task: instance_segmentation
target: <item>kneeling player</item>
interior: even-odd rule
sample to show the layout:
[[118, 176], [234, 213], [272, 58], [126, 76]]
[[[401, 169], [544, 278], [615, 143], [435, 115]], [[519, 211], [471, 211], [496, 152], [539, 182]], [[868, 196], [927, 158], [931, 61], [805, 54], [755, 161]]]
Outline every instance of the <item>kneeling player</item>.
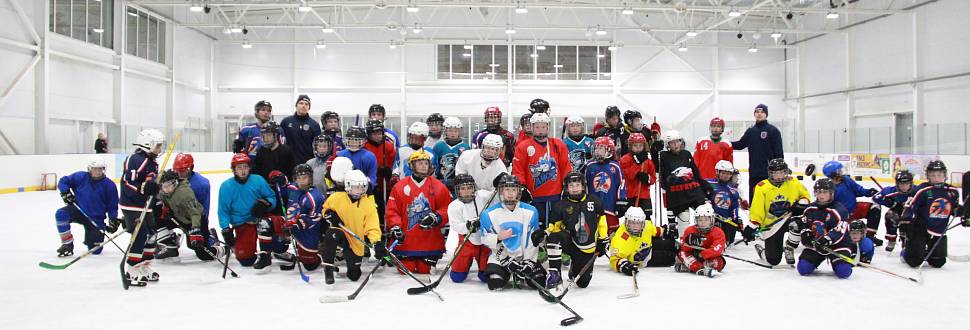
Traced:
[[[346, 276], [353, 281], [357, 281], [361, 275], [360, 266], [366, 247], [349, 233], [345, 232], [340, 226], [344, 227], [354, 234], [374, 244], [376, 255], [379, 260], [386, 256], [386, 247], [381, 241], [381, 234], [376, 205], [373, 198], [367, 196], [369, 181], [368, 177], [362, 172], [358, 170], [352, 170], [345, 175], [343, 181], [344, 190], [334, 192], [326, 200], [323, 205], [323, 220], [330, 229], [324, 230], [322, 257], [324, 263], [333, 264], [335, 259], [338, 246], [342, 248], [343, 259], [347, 262], [347, 271]], [[335, 267], [325, 265], [324, 270], [326, 284], [333, 284]]]
[[324, 200], [323, 194], [316, 187], [313, 183], [313, 169], [309, 164], [297, 164], [293, 170], [294, 183], [288, 186], [288, 206], [286, 212], [286, 223], [292, 237], [296, 243], [296, 257], [307, 271], [312, 271], [319, 267], [321, 259], [318, 253], [322, 227], [320, 219], [322, 207]]
[[472, 263], [476, 263], [478, 270], [478, 278], [483, 282], [487, 282], [485, 271], [489, 255], [491, 251], [488, 247], [483, 245], [481, 234], [478, 230], [480, 226], [479, 216], [486, 207], [492, 192], [485, 190], [477, 190], [475, 180], [470, 174], [456, 174], [454, 182], [458, 198], [450, 203], [448, 207], [448, 218], [454, 221], [464, 221], [464, 223], [456, 223], [454, 229], [459, 235], [461, 241], [468, 237], [452, 265], [450, 276], [453, 282], [460, 283], [466, 279]]
[[872, 197], [872, 201], [888, 208], [885, 217], [886, 232], [885, 237], [887, 242], [885, 250], [891, 253], [894, 249], [896, 244], [899, 221], [906, 202], [914, 195], [915, 191], [913, 188], [913, 174], [906, 169], [895, 174], [895, 185], [883, 188], [879, 193]]
[[[163, 233], [169, 233], [168, 237], [159, 239], [160, 246], [169, 246], [164, 243], [179, 240], [172, 231], [177, 228], [182, 230], [188, 237], [188, 245], [200, 260], [209, 261], [224, 255], [226, 248], [222, 246], [212, 248], [209, 243], [210, 236], [207, 220], [204, 216], [203, 205], [199, 203], [190, 187], [189, 180], [181, 179], [174, 170], [168, 170], [163, 173], [160, 179], [161, 186], [159, 196], [167, 211], [160, 212], [159, 223], [159, 236]], [[163, 260], [162, 256], [168, 253], [167, 258], [178, 260], [178, 247], [175, 243], [174, 246], [167, 248], [160, 253], [156, 257]]]
[[713, 277], [723, 270], [726, 263], [722, 255], [726, 246], [724, 232], [718, 227], [714, 226], [714, 211], [710, 204], [703, 204], [696, 209], [695, 225], [689, 226], [682, 235], [682, 239], [685, 244], [681, 244], [681, 250], [677, 257], [677, 262], [674, 267], [676, 272], [691, 272], [702, 276]]
[[391, 191], [386, 210], [386, 225], [390, 234], [399, 241], [398, 247], [393, 253], [401, 259], [402, 264], [412, 272], [427, 275], [445, 251], [445, 242], [449, 228], [447, 214], [448, 206], [451, 201], [451, 194], [442, 182], [431, 176], [431, 155], [422, 149], [412, 153], [408, 161], [413, 172], [412, 176], [404, 178], [397, 183]]
[[941, 267], [945, 264], [947, 257], [947, 232], [951, 217], [962, 216], [962, 226], [970, 227], [970, 219], [965, 212], [957, 213], [961, 208], [958, 189], [946, 183], [947, 169], [944, 163], [938, 159], [928, 163], [925, 170], [927, 182], [917, 187], [915, 195], [904, 210], [899, 228], [900, 232], [905, 234], [903, 257], [906, 263], [912, 267], [919, 267], [925, 260], [931, 266], [937, 268]]
[[[835, 183], [826, 177], [815, 181], [814, 190], [817, 199], [807, 207], [802, 217], [795, 217], [789, 226], [789, 233], [786, 249], [786, 254], [793, 252], [795, 247], [800, 243], [806, 247], [800, 254], [797, 269], [800, 275], [810, 275], [827, 257], [831, 262], [832, 268], [836, 276], [840, 278], [847, 278], [852, 274], [851, 265], [832, 253], [837, 253], [848, 256], [855, 254], [855, 244], [851, 244], [847, 238], [848, 230], [848, 213], [842, 205], [835, 200]], [[789, 262], [794, 264], [794, 259], [790, 258]]]
[[481, 230], [484, 242], [493, 252], [490, 257], [486, 269], [488, 287], [491, 291], [505, 288], [514, 274], [517, 285], [524, 281], [530, 288], [542, 282], [546, 276], [545, 271], [538, 263], [538, 246], [544, 233], [539, 226], [538, 212], [535, 207], [520, 201], [524, 187], [516, 176], [507, 175], [500, 178], [497, 187], [502, 202], [488, 207], [481, 217]]
[[563, 182], [566, 194], [565, 198], [556, 203], [550, 215], [550, 224], [546, 241], [549, 265], [549, 273], [546, 280], [546, 288], [552, 289], [559, 286], [563, 282], [560, 274], [561, 266], [561, 256], [563, 252], [571, 258], [573, 263], [570, 267], [569, 278], [578, 278], [577, 285], [582, 288], [587, 287], [592, 277], [592, 267], [580, 274], [584, 267], [598, 256], [605, 254], [608, 241], [606, 216], [604, 212], [603, 204], [597, 196], [586, 194], [585, 179], [580, 173], [574, 171], [567, 174]]
[[667, 236], [672, 239], [677, 237], [676, 224], [669, 224], [670, 231], [654, 226], [652, 221], [648, 221], [645, 212], [639, 207], [630, 207], [626, 212], [624, 222], [611, 239], [610, 248], [610, 263], [613, 270], [632, 276], [637, 273], [639, 268], [645, 266], [652, 251], [652, 242], [654, 237]]
[[[233, 177], [223, 182], [220, 187], [218, 209], [219, 222], [226, 245], [234, 247], [237, 260], [244, 266], [253, 266], [258, 270], [268, 266], [269, 256], [267, 250], [257, 252], [257, 224], [270, 208], [275, 207], [276, 197], [266, 180], [258, 175], [250, 175], [250, 157], [243, 153], [237, 153], [232, 157], [231, 166]], [[257, 259], [264, 262], [257, 263]]]
[[[79, 171], [67, 176], [62, 177], [58, 182], [58, 188], [62, 199], [66, 205], [55, 212], [55, 218], [62, 245], [57, 249], [58, 257], [65, 257], [73, 255], [74, 248], [70, 225], [72, 223], [80, 223], [84, 228], [84, 243], [89, 250], [104, 241], [102, 231], [105, 227], [105, 215], [107, 214], [111, 222], [120, 223], [117, 219], [118, 201], [118, 192], [114, 182], [105, 176], [105, 162], [99, 159], [91, 159], [88, 164], [87, 171]], [[108, 231], [112, 233], [118, 229], [116, 224], [112, 230], [109, 225]], [[101, 254], [100, 247], [92, 253]]]

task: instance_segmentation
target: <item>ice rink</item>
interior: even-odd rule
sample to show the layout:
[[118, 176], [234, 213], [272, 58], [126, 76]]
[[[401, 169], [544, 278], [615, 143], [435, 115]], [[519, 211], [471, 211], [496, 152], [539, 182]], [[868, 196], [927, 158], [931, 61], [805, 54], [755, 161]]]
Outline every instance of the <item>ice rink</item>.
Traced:
[[[255, 329], [379, 329], [544, 329], [560, 327], [558, 321], [571, 315], [559, 306], [545, 302], [532, 290], [511, 289], [492, 293], [471, 273], [467, 282], [456, 284], [446, 278], [436, 290], [446, 299], [443, 303], [432, 295], [408, 296], [404, 291], [419, 284], [387, 267], [378, 272], [354, 302], [323, 305], [317, 301], [321, 295], [348, 295], [359, 285], [338, 274], [336, 285], [324, 285], [321, 271], [312, 272], [309, 285], [301, 281], [297, 271], [282, 272], [274, 265], [271, 272], [261, 276], [231, 260], [231, 265], [241, 277], [220, 279], [222, 267], [216, 262], [202, 263], [182, 244], [182, 263], [155, 263], [162, 280], [145, 288], [122, 289], [118, 267], [122, 253], [109, 244], [102, 255], [85, 258], [64, 271], [38, 268], [38, 262], [62, 263], [69, 260], [55, 257], [59, 242], [53, 219], [54, 211], [63, 205], [55, 191], [0, 195], [0, 209], [5, 210], [6, 244], [0, 246], [4, 269], [0, 274], [0, 329]], [[943, 269], [924, 269], [925, 283], [921, 285], [857, 267], [848, 280], [836, 279], [826, 263], [815, 276], [801, 277], [792, 269], [766, 269], [728, 259], [724, 273], [713, 279], [674, 272], [672, 268], [647, 268], [638, 276], [641, 296], [621, 301], [615, 296], [633, 291], [631, 278], [611, 271], [605, 258], [598, 259], [589, 288], [572, 290], [563, 300], [586, 319], [572, 328], [595, 329], [858, 329], [957, 329], [970, 320], [970, 263], [948, 262]], [[880, 246], [873, 264], [910, 277], [917, 273], [899, 261], [898, 252], [890, 257]], [[959, 226], [950, 233], [950, 255], [970, 255], [970, 231]], [[750, 259], [757, 258], [752, 246], [739, 245], [727, 253]], [[74, 225], [76, 256], [84, 252], [82, 227]], [[218, 185], [227, 175], [210, 176], [214, 201]], [[128, 242], [127, 234], [119, 238], [122, 247]], [[458, 243], [452, 233], [449, 248]], [[374, 264], [370, 261], [362, 267], [366, 272]]]

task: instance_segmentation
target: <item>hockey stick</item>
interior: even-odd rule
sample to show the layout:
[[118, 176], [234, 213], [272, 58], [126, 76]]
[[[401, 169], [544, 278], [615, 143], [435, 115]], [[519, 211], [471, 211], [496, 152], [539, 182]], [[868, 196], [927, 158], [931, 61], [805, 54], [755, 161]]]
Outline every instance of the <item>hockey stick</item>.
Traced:
[[[299, 272], [300, 277], [305, 283], [309, 284], [310, 278], [304, 271], [301, 263], [299, 259], [299, 249], [295, 237], [290, 233], [291, 242], [294, 252], [294, 261], [296, 265]], [[284, 197], [283, 192], [279, 186], [276, 186], [277, 193], [280, 198], [280, 207], [281, 211], [284, 216], [287, 214], [284, 202], [288, 202], [288, 198]]]
[[[214, 259], [221, 262], [223, 266], [222, 278], [225, 279], [227, 274], [227, 271], [231, 270], [228, 265], [231, 253], [232, 247], [231, 247], [223, 241], [219, 241], [217, 233], [214, 228], [209, 228], [210, 236], [213, 239], [217, 242], [223, 244], [225, 251], [225, 260], [221, 261], [214, 255]], [[233, 277], [238, 277], [238, 276], [233, 270]]]
[[[406, 268], [403, 264], [394, 254], [388, 253], [387, 257], [391, 262], [395, 266], [403, 273], [407, 275], [419, 283], [424, 287], [428, 287], [429, 291], [435, 294], [440, 301], [444, 301], [443, 297], [435, 291], [422, 281], [413, 274], [410, 270]], [[351, 231], [342, 224], [338, 226], [341, 230], [349, 234], [364, 245], [366, 247], [371, 249], [374, 247], [356, 234]]]
[[[201, 248], [208, 254], [213, 257], [213, 260], [215, 260], [224, 266], [223, 279], [225, 279], [225, 275], [226, 271], [224, 270], [229, 270], [227, 271], [231, 272], [232, 277], [237, 278], [239, 277], [237, 273], [235, 271], [228, 267], [228, 263], [221, 260], [207, 249], [205, 247]], [[229, 254], [229, 248], [228, 246], [224, 246], [226, 255], [228, 256]]]
[[883, 189], [883, 187], [873, 176], [869, 176], [870, 180], [874, 183], [875, 183], [877, 187], [881, 190]]
[[[765, 264], [758, 262], [746, 259], [733, 256], [728, 254], [722, 253], [722, 256], [728, 258], [748, 263], [761, 267], [771, 269], [783, 269], [783, 268]], [[677, 242], [681, 244], [689, 247], [696, 250], [704, 250], [704, 248], [687, 244], [681, 240], [677, 238]]]
[[[362, 282], [355, 291], [351, 294], [347, 296], [321, 296], [318, 300], [322, 303], [330, 303], [347, 302], [353, 300], [357, 297], [374, 273], [383, 266], [383, 262], [378, 262], [374, 267], [364, 278]], [[398, 245], [398, 241], [394, 241], [388, 249], [389, 254]]]
[[637, 276], [639, 273], [639, 271], [635, 271], [632, 277], [634, 290], [633, 293], [629, 293], [625, 294], [617, 295], [616, 299], [627, 299], [637, 297], [639, 296], [639, 289], [637, 280]]
[[[575, 284], [577, 279], [583, 277], [589, 270], [590, 272], [596, 258], [595, 254], [583, 267], [577, 275], [577, 276], [570, 279], [564, 291], [560, 295], [556, 296], [548, 296], [543, 295], [543, 298], [548, 302], [553, 303], [557, 301], [562, 299]], [[543, 293], [541, 290], [539, 294]], [[545, 291], [548, 292], [548, 290]]]
[[[922, 269], [932, 254], [939, 245], [949, 230], [962, 224], [958, 223], [951, 226], [948, 226], [939, 237], [933, 245], [927, 252], [919, 266], [917, 268], [917, 273], [919, 277], [919, 283], [922, 283], [923, 281]], [[952, 218], [948, 223], [948, 225], [952, 222]]]
[[[559, 299], [555, 299], [557, 303], [562, 306], [573, 315], [560, 321], [560, 326], [570, 326], [579, 323], [584, 319], [580, 315], [567, 305]], [[523, 276], [539, 291], [540, 295], [544, 300], [546, 296], [555, 296], [551, 293], [541, 285], [536, 282], [532, 277], [527, 276]]]
[[884, 274], [892, 276], [911, 281], [917, 283], [923, 283], [918, 279], [898, 274], [872, 265], [868, 263], [861, 262], [847, 256], [834, 252], [831, 248], [825, 247], [822, 249], [824, 253], [825, 252], [835, 256], [848, 263], [854, 265], [858, 265], [864, 268], [866, 268], [883, 273]]
[[[128, 290], [130, 286], [130, 282], [126, 277], [125, 266], [130, 252], [136, 240], [136, 237], [142, 227], [146, 213], [151, 206], [155, 196], [150, 196], [147, 201], [146, 204], [139, 217], [138, 222], [131, 234], [130, 240], [119, 266], [122, 283], [125, 290]], [[173, 150], [180, 137], [181, 133], [177, 133], [169, 146], [164, 160], [161, 167], [158, 168], [159, 173], [152, 179], [156, 182], [160, 179], [161, 173], [167, 165]]]
[[73, 259], [68, 263], [56, 265], [41, 261], [38, 265], [42, 268], [56, 270], [60, 270], [65, 269], [82, 259], [90, 255], [95, 251], [101, 248], [109, 242], [111, 242], [126, 231], [121, 231], [111, 236], [107, 240], [96, 245], [92, 248], [86, 251], [85, 253], [78, 256]]
[[[442, 273], [437, 280], [429, 285], [418, 288], [418, 287], [407, 289], [407, 294], [412, 295], [423, 294], [438, 286], [446, 274], [449, 273], [452, 265], [459, 255], [465, 244], [473, 233], [469, 232], [460, 243], [453, 257], [449, 262]], [[498, 193], [498, 189], [496, 189], [485, 204], [484, 208], [488, 208]], [[477, 211], [477, 204], [476, 209]]]
[[[80, 206], [75, 202], [70, 203], [88, 220], [88, 222], [101, 232], [103, 236], [109, 236], [105, 230], [97, 227], [97, 225], [92, 218], [88, 216], [86, 212], [84, 212]], [[111, 242], [112, 244], [117, 247], [119, 251], [124, 252], [124, 250], [116, 243], [112, 241]]]

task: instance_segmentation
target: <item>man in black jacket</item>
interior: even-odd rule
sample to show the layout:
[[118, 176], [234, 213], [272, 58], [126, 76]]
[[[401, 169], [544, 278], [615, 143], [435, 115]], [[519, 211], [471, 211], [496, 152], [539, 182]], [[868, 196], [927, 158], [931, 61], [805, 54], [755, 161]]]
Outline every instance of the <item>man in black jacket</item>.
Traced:
[[108, 145], [105, 134], [103, 133], [98, 133], [98, 134], [97, 138], [95, 142], [94, 148], [97, 154], [101, 154], [108, 153]]
[[280, 124], [282, 128], [281, 137], [282, 142], [292, 150], [296, 163], [304, 163], [308, 160], [314, 157], [312, 144], [315, 137], [321, 133], [321, 129], [318, 123], [309, 116], [310, 102], [310, 98], [304, 94], [299, 96], [295, 106], [296, 110], [294, 114], [283, 119]]
[[754, 111], [754, 115], [756, 122], [754, 126], [748, 128], [740, 139], [731, 143], [734, 150], [741, 150], [748, 149], [749, 165], [749, 200], [753, 199], [754, 189], [755, 185], [761, 181], [769, 177], [767, 167], [769, 159], [784, 158], [783, 145], [782, 137], [780, 131], [774, 126], [768, 123], [767, 119], [768, 113], [768, 107], [763, 104], [759, 104]]

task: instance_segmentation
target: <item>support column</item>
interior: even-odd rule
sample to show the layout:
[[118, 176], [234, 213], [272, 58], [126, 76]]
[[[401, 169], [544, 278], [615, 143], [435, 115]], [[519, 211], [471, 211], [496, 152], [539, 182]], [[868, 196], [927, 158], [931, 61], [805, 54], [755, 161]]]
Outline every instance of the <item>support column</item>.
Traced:
[[[912, 154], [918, 154], [927, 152], [930, 148], [924, 148], [925, 119], [923, 89], [921, 83], [914, 83], [912, 86], [912, 99], [913, 109]], [[920, 78], [921, 68], [921, 48], [919, 34], [921, 21], [922, 17], [916, 9], [911, 13], [912, 19], [912, 54], [913, 58], [912, 75], [912, 79], [916, 80]], [[937, 144], [941, 143], [937, 140]]]
[[215, 123], [213, 114], [214, 100], [216, 96], [215, 73], [215, 63], [216, 41], [210, 40], [209, 43], [209, 53], [206, 82], [208, 89], [205, 94], [204, 118], [203, 122], [207, 130], [207, 138], [204, 147], [206, 151], [216, 151], [214, 139], [217, 133], [214, 123]]
[[[168, 76], [169, 80], [166, 86], [165, 111], [165, 127], [166, 137], [171, 141], [177, 133], [174, 122], [174, 113], [176, 80], [174, 52], [176, 39], [175, 36], [175, 28], [173, 24], [166, 24], [166, 45], [165, 54], [168, 65]], [[190, 143], [182, 145], [192, 145]], [[184, 124], [182, 127], [186, 127]]]
[[35, 87], [34, 92], [35, 96], [34, 115], [34, 154], [45, 154], [49, 152], [49, 148], [47, 136], [47, 130], [50, 121], [48, 112], [49, 88], [50, 49], [48, 36], [49, 30], [50, 10], [48, 1], [36, 1], [34, 13], [34, 26], [39, 38], [39, 48], [38, 50], [40, 58], [34, 69], [35, 75]]
[[113, 72], [112, 117], [118, 129], [117, 136], [109, 136], [109, 141], [119, 141], [118, 148], [113, 149], [113, 152], [122, 153], [127, 152], [128, 141], [126, 141], [126, 130], [124, 124], [124, 101], [125, 71], [126, 67], [125, 52], [127, 44], [127, 37], [126, 20], [129, 16], [126, 12], [125, 1], [114, 1], [113, 38], [113, 45], [115, 53], [114, 58], [114, 64], [118, 66], [117, 70]]
[[[854, 140], [854, 132], [855, 126], [854, 122], [855, 104], [854, 94], [851, 92], [847, 92], [845, 101], [846, 115], [846, 132], [847, 150], [849, 153], [853, 152]], [[845, 89], [850, 89], [854, 87], [854, 81], [852, 53], [852, 39], [853, 32], [850, 30], [845, 32], [845, 53], [846, 57], [845, 62], [846, 67], [845, 84]]]
[[[400, 50], [400, 98], [401, 102], [400, 107], [400, 124], [401, 126], [398, 131], [398, 142], [402, 145], [407, 145], [407, 106], [408, 102], [407, 91], [407, 65], [406, 61], [407, 57], [406, 55], [408, 50], [406, 45], [401, 45]], [[400, 141], [403, 137], [404, 141]]]

